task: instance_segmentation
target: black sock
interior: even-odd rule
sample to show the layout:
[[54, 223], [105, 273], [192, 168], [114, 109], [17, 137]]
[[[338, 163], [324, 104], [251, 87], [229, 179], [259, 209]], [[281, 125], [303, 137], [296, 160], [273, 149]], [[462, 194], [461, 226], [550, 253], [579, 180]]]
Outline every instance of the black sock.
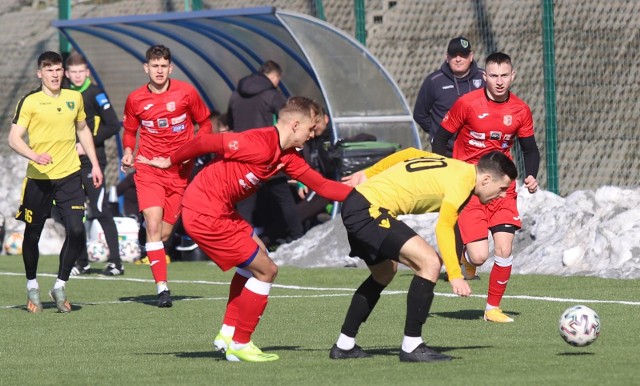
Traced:
[[434, 291], [435, 283], [415, 275], [410, 285], [407, 296], [407, 308], [404, 335], [411, 337], [418, 337], [422, 335], [422, 327], [426, 320], [434, 297]]
[[355, 337], [359, 330], [360, 325], [365, 322], [379, 300], [381, 292], [383, 291], [386, 286], [380, 284], [375, 281], [371, 275], [361, 284], [354, 294], [343, 325], [340, 332], [350, 337]]

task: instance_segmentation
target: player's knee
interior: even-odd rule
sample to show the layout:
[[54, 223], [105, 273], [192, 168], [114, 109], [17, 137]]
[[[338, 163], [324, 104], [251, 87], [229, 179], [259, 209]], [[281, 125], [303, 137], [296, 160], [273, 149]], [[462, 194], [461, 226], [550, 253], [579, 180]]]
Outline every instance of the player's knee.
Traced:
[[465, 253], [465, 259], [470, 263], [475, 266], [481, 266], [488, 258], [488, 251], [484, 252], [483, 250], [482, 252], [466, 250]]
[[512, 252], [512, 248], [510, 244], [508, 245], [495, 245], [494, 248], [495, 255], [499, 257], [507, 257], [511, 256]]
[[381, 285], [387, 286], [394, 278], [396, 273], [395, 269], [390, 271], [384, 272], [380, 272], [372, 273], [372, 275], [375, 281]]

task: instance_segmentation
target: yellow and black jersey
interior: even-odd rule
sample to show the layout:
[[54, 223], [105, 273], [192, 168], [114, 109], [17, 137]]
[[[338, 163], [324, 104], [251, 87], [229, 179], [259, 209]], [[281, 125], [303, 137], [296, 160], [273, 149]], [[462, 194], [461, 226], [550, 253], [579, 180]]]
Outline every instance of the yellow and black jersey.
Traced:
[[383, 159], [365, 171], [367, 181], [355, 187], [371, 204], [371, 216], [375, 218], [380, 207], [397, 215], [404, 214], [422, 214], [430, 212], [439, 212], [439, 218], [436, 227], [436, 236], [441, 254], [450, 279], [463, 278], [456, 255], [454, 227], [458, 217], [458, 213], [472, 195], [476, 182], [476, 170], [475, 165], [413, 148], [408, 148]]
[[77, 91], [62, 89], [57, 97], [53, 97], [44, 93], [40, 87], [22, 98], [18, 104], [12, 123], [21, 126], [27, 130], [29, 146], [38, 154], [47, 153], [52, 157], [53, 163], [46, 165], [40, 165], [30, 160], [27, 170], [27, 177], [34, 179], [59, 179], [67, 176], [79, 170], [80, 163], [76, 148], [76, 122], [86, 120], [82, 95]]

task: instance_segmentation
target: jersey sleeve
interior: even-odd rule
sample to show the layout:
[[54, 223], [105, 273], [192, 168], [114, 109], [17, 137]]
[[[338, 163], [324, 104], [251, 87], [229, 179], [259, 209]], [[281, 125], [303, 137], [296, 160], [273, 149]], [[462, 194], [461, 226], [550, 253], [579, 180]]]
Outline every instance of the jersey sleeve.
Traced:
[[191, 103], [190, 104], [191, 115], [193, 120], [198, 123], [199, 126], [197, 135], [209, 134], [212, 133], [212, 123], [210, 119], [210, 111], [199, 94], [195, 88], [191, 87], [189, 89]]
[[534, 130], [532, 113], [528, 105], [523, 102], [523, 110], [522, 124], [518, 130], [517, 136], [521, 138], [530, 137], [534, 135]]
[[450, 202], [443, 201], [435, 228], [436, 238], [444, 265], [450, 280], [454, 279], [463, 278], [456, 250], [454, 228], [458, 218], [458, 208]]
[[444, 117], [440, 126], [451, 133], [457, 133], [463, 126], [465, 121], [466, 107], [465, 98], [458, 98], [451, 108]]
[[84, 108], [84, 101], [81, 93], [77, 92], [78, 96], [77, 98], [78, 106], [78, 113], [76, 117], [76, 122], [86, 121], [86, 114]]
[[432, 154], [412, 147], [406, 149], [396, 152], [384, 158], [364, 171], [365, 175], [369, 178], [385, 170], [398, 163], [409, 159], [431, 155]]
[[298, 176], [299, 181], [307, 186], [321, 196], [327, 199], [335, 201], [344, 201], [352, 190], [352, 188], [345, 184], [324, 178], [316, 171], [308, 167], [304, 173]]
[[30, 122], [32, 118], [32, 111], [28, 108], [26, 108], [27, 104], [26, 105], [25, 101], [27, 97], [23, 97], [21, 101], [17, 105], [17, 106], [14, 118], [11, 122], [24, 128], [28, 128]]
[[101, 90], [95, 97], [92, 102], [94, 103], [96, 112], [100, 119], [98, 127], [94, 128], [95, 131], [94, 136], [94, 144], [101, 144], [109, 138], [117, 134], [120, 128], [120, 123], [112, 106], [105, 92]]
[[136, 115], [131, 96], [129, 96], [126, 101], [123, 119], [124, 134], [123, 135], [123, 148], [129, 148], [134, 150], [136, 145], [136, 137], [137, 131], [140, 125], [140, 121]]

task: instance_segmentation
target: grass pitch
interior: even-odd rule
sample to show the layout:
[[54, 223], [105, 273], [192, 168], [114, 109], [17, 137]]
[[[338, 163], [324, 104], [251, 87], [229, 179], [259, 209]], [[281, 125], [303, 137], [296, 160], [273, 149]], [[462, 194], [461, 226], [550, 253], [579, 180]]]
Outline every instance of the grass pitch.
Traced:
[[[157, 309], [155, 289], [148, 266], [126, 265], [125, 277], [107, 278], [94, 274], [72, 278], [66, 288], [73, 307], [71, 314], [60, 314], [46, 297], [55, 280], [57, 256], [41, 257], [39, 279], [45, 310], [40, 314], [29, 314], [25, 309], [26, 291], [21, 256], [0, 256], [0, 385], [223, 385], [566, 385], [636, 385], [640, 383], [638, 321], [640, 317], [640, 280], [620, 280], [585, 277], [513, 276], [501, 308], [517, 321], [503, 326], [482, 321], [488, 274], [479, 281], [471, 281], [474, 297], [464, 299], [451, 296], [449, 283], [438, 281], [437, 294], [423, 333], [427, 344], [456, 358], [447, 363], [402, 363], [397, 359], [404, 326], [406, 293], [412, 274], [401, 270], [381, 298], [375, 311], [361, 329], [357, 343], [375, 357], [366, 359], [335, 361], [328, 358], [329, 350], [337, 337], [353, 292], [369, 273], [360, 268], [305, 269], [281, 267], [267, 309], [253, 338], [255, 343], [265, 351], [280, 354], [280, 361], [262, 364], [230, 363], [211, 348], [222, 318], [232, 272], [223, 273], [213, 264], [202, 262], [176, 262], [168, 266], [174, 308]], [[563, 342], [557, 331], [558, 319], [563, 309], [581, 302], [598, 311], [602, 324], [601, 336], [592, 346], [575, 348]]]

